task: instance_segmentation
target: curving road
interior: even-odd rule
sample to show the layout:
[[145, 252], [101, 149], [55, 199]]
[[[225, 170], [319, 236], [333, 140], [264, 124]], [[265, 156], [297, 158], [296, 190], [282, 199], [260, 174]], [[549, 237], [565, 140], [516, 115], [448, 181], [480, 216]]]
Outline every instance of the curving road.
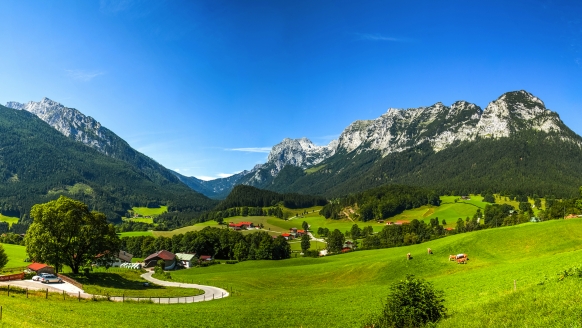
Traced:
[[[230, 295], [229, 292], [221, 288], [210, 286], [195, 284], [182, 283], [165, 281], [157, 279], [152, 277], [153, 271], [149, 271], [141, 275], [141, 277], [157, 285], [169, 287], [189, 288], [202, 290], [205, 293], [199, 296], [176, 298], [183, 301], [180, 303], [189, 303], [207, 301], [227, 297]], [[178, 304], [178, 301], [174, 302]]]
[[[167, 304], [192, 303], [205, 301], [209, 301], [226, 297], [230, 295], [226, 290], [217, 287], [193, 284], [170, 282], [157, 279], [152, 277], [153, 272], [150, 271], [141, 275], [144, 279], [158, 285], [170, 287], [188, 288], [204, 290], [204, 294], [196, 296], [180, 297], [167, 297], [163, 298], [149, 297], [138, 298], [126, 297], [110, 297], [109, 300], [117, 302], [123, 302], [128, 300], [135, 301], [150, 301], [156, 304]], [[73, 297], [78, 297], [88, 299], [95, 298], [106, 298], [102, 295], [94, 295], [86, 293], [82, 290], [66, 282], [59, 284], [53, 284], [47, 285], [40, 282], [29, 280], [16, 280], [10, 281], [0, 282], [0, 285], [9, 285], [32, 290], [48, 290], [51, 292], [64, 292]]]

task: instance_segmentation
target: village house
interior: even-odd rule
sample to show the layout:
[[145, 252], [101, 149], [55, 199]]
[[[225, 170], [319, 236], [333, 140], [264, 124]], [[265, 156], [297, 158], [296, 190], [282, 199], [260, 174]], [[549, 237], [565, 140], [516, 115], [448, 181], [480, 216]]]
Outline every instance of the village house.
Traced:
[[[124, 251], [121, 251], [115, 255], [111, 258], [111, 263], [110, 261], [109, 266], [114, 267], [119, 267], [124, 263], [131, 263], [133, 256], [133, 255], [129, 253]], [[94, 258], [96, 259], [95, 263], [97, 266], [101, 266], [105, 264], [101, 261], [98, 261], [105, 255], [103, 254], [99, 254]]]
[[229, 227], [236, 231], [241, 230], [246, 230], [254, 227], [254, 224], [251, 222], [242, 222], [236, 223], [230, 222], [229, 225]]
[[157, 252], [150, 255], [144, 259], [144, 263], [146, 268], [155, 267], [159, 260], [164, 260], [165, 264], [164, 270], [171, 270], [175, 268], [176, 264], [176, 255], [166, 250], [162, 250]]
[[294, 238], [293, 237], [290, 233], [282, 233], [281, 236], [283, 236], [286, 240], [290, 240]]
[[212, 261], [213, 259], [213, 257], [209, 255], [201, 255], [199, 258], [199, 262], [208, 261]]
[[177, 253], [175, 254], [179, 265], [185, 268], [189, 268], [193, 267], [198, 260], [198, 258], [196, 254], [182, 253]]
[[36, 275], [38, 275], [42, 273], [46, 273], [53, 274], [55, 273], [54, 267], [50, 266], [46, 264], [38, 263], [31, 263], [27, 268], [27, 269], [36, 273]]

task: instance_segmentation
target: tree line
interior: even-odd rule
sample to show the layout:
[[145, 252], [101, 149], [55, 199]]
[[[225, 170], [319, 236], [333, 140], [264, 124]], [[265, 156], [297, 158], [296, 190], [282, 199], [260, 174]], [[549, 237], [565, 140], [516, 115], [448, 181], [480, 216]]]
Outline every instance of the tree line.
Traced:
[[265, 232], [261, 231], [244, 235], [237, 231], [212, 227], [207, 227], [199, 231], [194, 231], [167, 237], [138, 236], [121, 238], [121, 248], [137, 257], [145, 257], [157, 251], [164, 249], [174, 253], [195, 253], [199, 255], [210, 255], [216, 258], [242, 261], [247, 260], [276, 260], [290, 258], [291, 254], [291, 247], [285, 238], [281, 236], [274, 238]]
[[216, 206], [215, 210], [224, 210], [237, 207], [271, 207], [280, 204], [290, 209], [305, 208], [315, 206], [322, 206], [326, 204], [327, 200], [320, 196], [313, 196], [294, 193], [285, 193], [283, 194], [246, 185], [236, 185], [227, 198]]
[[386, 185], [350, 195], [335, 200], [324, 206], [320, 213], [325, 217], [329, 219], [340, 219], [343, 215], [342, 213], [346, 207], [355, 207], [359, 208], [359, 220], [364, 222], [372, 220], [386, 219], [402, 212], [407, 209], [416, 208], [425, 205], [429, 205], [440, 206], [440, 196], [433, 191], [424, 188], [400, 185]]

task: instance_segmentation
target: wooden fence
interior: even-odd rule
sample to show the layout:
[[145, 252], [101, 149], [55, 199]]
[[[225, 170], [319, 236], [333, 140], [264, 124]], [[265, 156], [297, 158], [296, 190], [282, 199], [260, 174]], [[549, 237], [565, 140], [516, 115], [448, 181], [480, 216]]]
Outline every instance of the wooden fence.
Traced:
[[58, 277], [62, 279], [62, 280], [71, 284], [81, 289], [81, 290], [83, 289], [83, 285], [77, 281], [72, 278], [69, 277], [65, 275], [59, 274], [58, 273]]
[[18, 274], [14, 274], [10, 275], [0, 276], [0, 281], [7, 281], [18, 280], [22, 280], [24, 277], [24, 273], [20, 273]]

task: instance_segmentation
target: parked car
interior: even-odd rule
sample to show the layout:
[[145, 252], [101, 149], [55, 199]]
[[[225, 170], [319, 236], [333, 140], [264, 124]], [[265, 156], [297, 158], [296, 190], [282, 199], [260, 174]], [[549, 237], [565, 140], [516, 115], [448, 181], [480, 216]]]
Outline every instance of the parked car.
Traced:
[[52, 274], [48, 274], [41, 277], [40, 280], [43, 283], [62, 283], [62, 279]]
[[41, 277], [43, 277], [47, 275], [52, 275], [48, 273], [41, 273], [38, 275], [36, 275], [32, 277], [32, 280], [35, 281], [40, 281]]

